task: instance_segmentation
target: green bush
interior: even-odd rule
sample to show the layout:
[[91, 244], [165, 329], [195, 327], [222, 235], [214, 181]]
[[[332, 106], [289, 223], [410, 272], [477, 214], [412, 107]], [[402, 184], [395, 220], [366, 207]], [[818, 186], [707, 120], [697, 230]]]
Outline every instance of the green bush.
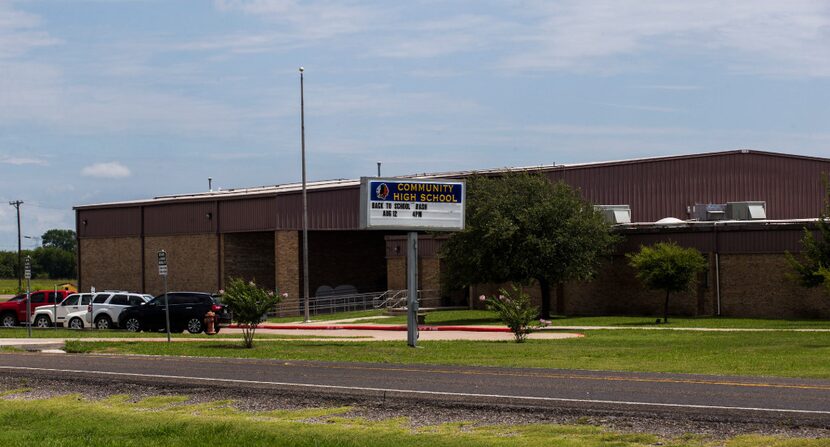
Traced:
[[272, 291], [268, 291], [257, 286], [254, 281], [246, 281], [240, 278], [231, 278], [226, 290], [220, 292], [223, 301], [233, 312], [233, 318], [243, 330], [244, 344], [246, 348], [252, 348], [255, 331], [265, 314], [273, 309], [287, 294], [279, 295]]
[[[530, 297], [524, 292], [522, 288], [512, 285], [513, 294], [503, 289], [499, 289], [500, 294], [496, 297], [487, 297], [484, 295], [479, 296], [480, 301], [484, 302], [489, 310], [495, 311], [502, 322], [509, 327], [514, 336], [517, 343], [524, 342], [528, 334], [532, 331], [533, 327], [531, 323], [535, 320], [538, 314], [538, 308], [532, 305], [530, 301]], [[543, 319], [539, 321], [543, 324], [549, 324], [551, 323]]]
[[668, 308], [670, 293], [675, 292], [681, 292], [689, 289], [696, 275], [707, 268], [707, 262], [704, 256], [697, 250], [693, 248], [684, 248], [671, 241], [667, 243], [658, 243], [651, 246], [641, 246], [640, 251], [636, 253], [628, 254], [629, 264], [637, 270], [637, 278], [649, 289], [666, 291], [666, 295], [664, 307], [664, 323], [668, 323]]

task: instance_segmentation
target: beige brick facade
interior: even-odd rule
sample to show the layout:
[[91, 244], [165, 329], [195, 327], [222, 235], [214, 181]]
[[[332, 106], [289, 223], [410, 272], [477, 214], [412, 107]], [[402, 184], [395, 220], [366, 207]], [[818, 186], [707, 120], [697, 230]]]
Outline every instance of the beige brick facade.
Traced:
[[163, 293], [163, 278], [158, 275], [157, 258], [157, 252], [163, 248], [167, 253], [168, 261], [168, 291], [190, 291], [217, 292], [219, 287], [217, 280], [218, 268], [218, 246], [216, 233], [196, 235], [156, 236], [145, 238], [145, 292], [155, 295]]
[[285, 231], [276, 231], [274, 249], [276, 286], [280, 293], [288, 293], [288, 299], [283, 300], [283, 306], [291, 308], [293, 304], [299, 306], [301, 295], [300, 287], [301, 281], [300, 257], [299, 253], [300, 247], [300, 234], [298, 231], [289, 230]]
[[82, 291], [89, 291], [92, 286], [97, 290], [119, 290], [140, 291], [142, 286], [141, 273], [141, 239], [137, 237], [125, 237], [121, 238], [93, 238], [80, 240], [80, 287]]

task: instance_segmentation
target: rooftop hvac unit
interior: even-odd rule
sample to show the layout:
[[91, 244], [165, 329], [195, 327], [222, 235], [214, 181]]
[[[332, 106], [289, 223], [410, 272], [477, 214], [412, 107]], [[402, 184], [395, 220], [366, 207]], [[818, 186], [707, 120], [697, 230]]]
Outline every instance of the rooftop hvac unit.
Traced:
[[600, 210], [607, 221], [612, 224], [624, 224], [631, 223], [631, 210], [629, 205], [595, 205], [595, 209]]
[[729, 220], [763, 220], [767, 219], [766, 212], [766, 203], [763, 201], [745, 201], [743, 202], [728, 202], [726, 205], [726, 215]]
[[692, 207], [691, 218], [700, 221], [714, 221], [726, 219], [726, 212], [727, 204], [696, 204]]

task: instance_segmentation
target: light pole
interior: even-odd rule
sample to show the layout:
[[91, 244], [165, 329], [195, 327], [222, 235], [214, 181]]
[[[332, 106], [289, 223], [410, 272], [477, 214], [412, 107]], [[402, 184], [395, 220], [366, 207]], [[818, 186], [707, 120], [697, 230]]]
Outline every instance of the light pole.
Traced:
[[305, 145], [304, 118], [304, 80], [303, 76], [304, 68], [299, 66], [300, 79], [301, 113], [301, 146], [302, 168], [302, 188], [303, 210], [302, 228], [303, 258], [304, 315], [304, 322], [310, 322], [309, 307], [309, 292], [308, 249], [308, 234], [307, 201], [306, 168]]
[[20, 205], [25, 202], [18, 200], [16, 201], [10, 201], [9, 204], [15, 207], [17, 212], [17, 222], [18, 244], [18, 260], [17, 264], [18, 276], [18, 291], [22, 291], [22, 278], [23, 274], [21, 252], [22, 254], [21, 239], [20, 214]]

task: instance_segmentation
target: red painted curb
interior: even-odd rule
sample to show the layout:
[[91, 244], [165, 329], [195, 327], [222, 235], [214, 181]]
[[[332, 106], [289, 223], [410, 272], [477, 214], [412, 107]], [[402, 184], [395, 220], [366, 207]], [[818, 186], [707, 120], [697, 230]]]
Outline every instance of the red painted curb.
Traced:
[[[299, 330], [366, 330], [389, 331], [406, 331], [408, 326], [402, 325], [318, 325], [296, 324], [261, 324], [257, 328], [268, 329]], [[510, 329], [505, 327], [480, 327], [458, 326], [419, 326], [419, 331], [453, 331], [476, 332], [510, 332]], [[235, 324], [228, 327], [232, 328], [238, 328], [239, 326]]]

